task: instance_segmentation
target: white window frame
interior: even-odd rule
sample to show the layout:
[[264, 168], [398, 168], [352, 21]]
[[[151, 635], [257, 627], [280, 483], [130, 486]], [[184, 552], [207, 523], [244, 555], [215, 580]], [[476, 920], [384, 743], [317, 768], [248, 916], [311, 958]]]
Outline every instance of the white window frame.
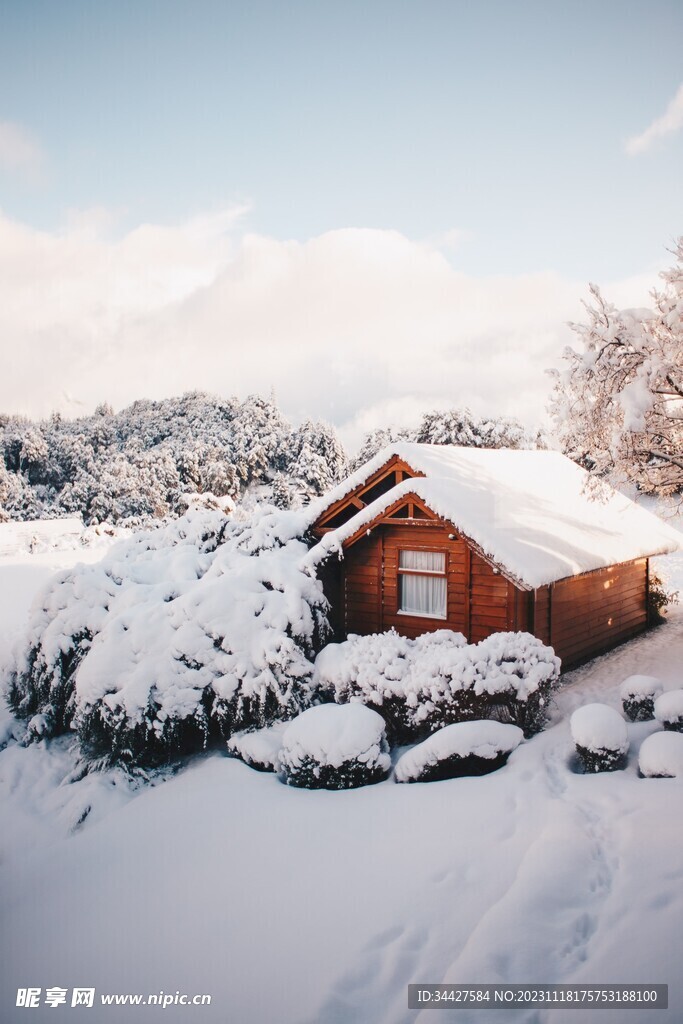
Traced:
[[[448, 610], [448, 553], [438, 549], [423, 549], [401, 548], [398, 552], [397, 600], [398, 604], [397, 614], [410, 617], [416, 617], [443, 621], [447, 620]], [[401, 605], [403, 600], [402, 587], [402, 579], [408, 576], [441, 579], [445, 580], [443, 604], [443, 613], [436, 614], [403, 609]], [[443, 570], [413, 569], [400, 566], [402, 553], [419, 554], [437, 554], [443, 556]]]

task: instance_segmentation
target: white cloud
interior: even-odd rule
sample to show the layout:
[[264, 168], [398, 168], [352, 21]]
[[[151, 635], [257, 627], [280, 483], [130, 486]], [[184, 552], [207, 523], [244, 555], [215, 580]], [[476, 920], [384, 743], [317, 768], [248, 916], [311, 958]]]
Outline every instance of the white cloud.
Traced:
[[466, 242], [470, 241], [473, 236], [471, 231], [467, 229], [455, 227], [444, 231], [429, 237], [425, 241], [427, 245], [441, 250], [452, 251], [460, 250]]
[[39, 178], [42, 172], [44, 164], [44, 155], [40, 146], [22, 126], [10, 121], [0, 121], [0, 168], [13, 173], [21, 173], [35, 179]]
[[632, 137], [627, 140], [625, 147], [627, 153], [632, 156], [637, 155], [649, 149], [657, 139], [676, 132], [683, 127], [683, 83], [668, 105], [663, 115], [657, 118], [640, 134]]
[[0, 216], [0, 331], [3, 372], [0, 376], [0, 411], [42, 416], [61, 405], [64, 392], [89, 407], [108, 399], [117, 409], [139, 397], [161, 397], [199, 388], [222, 394], [268, 393], [273, 385], [282, 408], [293, 418], [322, 417], [336, 424], [351, 445], [373, 426], [415, 422], [424, 409], [467, 404], [476, 412], [516, 415], [531, 425], [542, 417], [549, 384], [543, 369], [558, 364], [563, 346], [572, 339], [564, 321], [580, 318], [585, 285], [550, 274], [479, 278], [458, 273], [435, 247], [412, 242], [394, 231], [336, 230], [302, 243], [238, 234], [240, 209], [231, 209], [175, 226], [142, 225], [114, 242], [96, 231], [108, 219], [98, 212], [60, 234], [41, 233]]

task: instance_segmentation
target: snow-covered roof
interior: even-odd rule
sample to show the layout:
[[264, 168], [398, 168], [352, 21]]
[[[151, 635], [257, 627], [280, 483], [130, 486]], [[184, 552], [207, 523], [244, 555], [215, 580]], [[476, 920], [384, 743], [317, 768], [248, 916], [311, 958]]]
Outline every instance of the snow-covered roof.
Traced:
[[577, 574], [644, 557], [670, 553], [683, 547], [680, 533], [603, 482], [597, 481], [561, 453], [545, 450], [477, 449], [403, 442], [388, 446], [309, 509], [315, 520], [333, 504], [358, 489], [396, 455], [421, 476], [405, 480], [362, 509], [345, 524], [324, 535], [312, 553], [317, 560], [342, 544], [404, 495], [415, 492], [436, 515], [448, 521], [488, 557], [522, 585], [532, 589]]

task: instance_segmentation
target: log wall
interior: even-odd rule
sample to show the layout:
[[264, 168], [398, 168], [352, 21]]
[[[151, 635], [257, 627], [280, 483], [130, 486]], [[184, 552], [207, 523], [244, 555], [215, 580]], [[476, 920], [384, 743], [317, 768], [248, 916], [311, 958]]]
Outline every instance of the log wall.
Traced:
[[[402, 635], [414, 638], [423, 633], [439, 629], [449, 629], [467, 635], [466, 585], [468, 572], [469, 548], [461, 538], [449, 539], [449, 534], [453, 536], [453, 527], [436, 522], [428, 525], [416, 523], [382, 527], [384, 560], [383, 592], [383, 629], [394, 628]], [[398, 562], [401, 549], [406, 550], [433, 550], [446, 552], [447, 594], [447, 619], [440, 619], [407, 615], [398, 611], [399, 597]]]
[[[401, 635], [413, 637], [442, 627], [463, 633], [472, 644], [500, 630], [528, 630], [554, 649], [566, 669], [594, 657], [647, 628], [647, 558], [566, 579], [532, 592], [521, 591], [472, 549], [463, 538], [453, 534], [453, 527], [442, 522], [412, 523], [381, 524], [346, 550], [337, 600], [330, 595], [333, 606], [343, 599], [343, 614], [338, 617], [340, 632], [367, 634], [395, 628]], [[399, 613], [399, 550], [443, 550], [447, 556], [447, 618], [441, 619]]]
[[382, 631], [381, 599], [382, 549], [380, 533], [376, 532], [359, 540], [345, 552], [343, 589], [344, 595], [344, 620], [346, 633], [368, 634]]
[[648, 563], [646, 558], [558, 581], [550, 587], [550, 640], [565, 669], [593, 657], [642, 632], [648, 625], [647, 604], [647, 585]]

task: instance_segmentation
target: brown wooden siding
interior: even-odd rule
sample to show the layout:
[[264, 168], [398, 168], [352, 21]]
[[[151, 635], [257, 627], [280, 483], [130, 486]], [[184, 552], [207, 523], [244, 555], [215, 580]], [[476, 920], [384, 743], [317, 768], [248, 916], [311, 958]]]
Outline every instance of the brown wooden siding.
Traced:
[[[395, 628], [401, 635], [413, 637], [438, 629], [449, 629], [466, 634], [467, 615], [466, 587], [467, 545], [461, 538], [449, 539], [449, 534], [453, 537], [453, 527], [440, 523], [415, 523], [382, 526], [384, 561], [383, 586], [383, 629]], [[399, 612], [398, 571], [399, 552], [401, 550], [433, 550], [446, 552], [447, 592], [447, 618], [443, 619], [407, 615]]]
[[[463, 633], [470, 642], [477, 642], [497, 631], [529, 628], [529, 594], [518, 589], [470, 548], [466, 541], [453, 533], [453, 527], [442, 522], [399, 522], [395, 524], [384, 523], [374, 528], [370, 537], [363, 537], [346, 550], [344, 562], [345, 631], [364, 634], [393, 628], [402, 635], [414, 637], [443, 627]], [[447, 615], [445, 619], [406, 615], [399, 612], [399, 551], [403, 550], [435, 550], [446, 552], [447, 592]]]
[[516, 588], [479, 555], [472, 551], [471, 560], [470, 599], [470, 642], [475, 643], [489, 636], [492, 632], [505, 631], [513, 627], [514, 621], [510, 604], [510, 598]]
[[530, 631], [546, 645], [550, 644], [551, 629], [550, 612], [550, 588], [546, 585], [535, 590], [532, 597], [533, 603], [533, 627]]
[[[400, 634], [410, 637], [443, 628], [463, 633], [473, 644], [500, 630], [528, 630], [553, 647], [566, 669], [605, 651], [642, 631], [647, 625], [647, 558], [563, 580], [532, 592], [523, 591], [508, 580], [476, 552], [443, 521], [398, 521], [376, 525], [369, 536], [364, 536], [346, 549], [342, 567], [342, 580], [336, 584], [338, 599], [343, 600], [343, 616], [338, 616], [342, 632], [366, 634], [395, 628]], [[447, 589], [447, 617], [443, 619], [399, 614], [399, 550], [438, 550], [446, 553]], [[334, 581], [325, 586], [334, 607]]]
[[595, 656], [641, 632], [647, 625], [647, 559], [641, 559], [556, 582], [550, 589], [550, 640], [565, 669]]
[[381, 631], [381, 577], [382, 561], [381, 538], [376, 531], [368, 537], [364, 537], [345, 552], [344, 565], [344, 617], [346, 633], [354, 633], [367, 634]]

